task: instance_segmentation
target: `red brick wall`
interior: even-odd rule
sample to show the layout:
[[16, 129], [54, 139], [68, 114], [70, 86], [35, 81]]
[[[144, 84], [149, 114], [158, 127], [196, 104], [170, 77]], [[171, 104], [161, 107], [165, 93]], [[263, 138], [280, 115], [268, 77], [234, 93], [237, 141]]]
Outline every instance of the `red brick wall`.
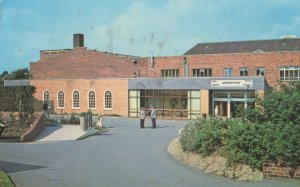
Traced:
[[93, 50], [87, 50], [84, 48], [76, 48], [72, 50], [58, 51], [41, 51], [40, 56], [41, 59], [37, 62], [31, 63], [30, 66], [30, 71], [33, 79], [46, 79], [50, 78], [55, 79], [59, 79], [86, 78], [98, 78], [103, 77], [128, 78], [133, 76], [134, 71], [142, 77], [146, 77], [148, 76], [147, 72], [148, 68], [147, 60], [143, 58], [136, 59], [136, 63], [133, 62], [131, 57], [118, 56], [113, 54], [100, 52]]
[[[186, 56], [189, 70], [189, 76], [192, 76], [192, 69], [197, 68], [212, 68], [212, 76], [217, 77], [222, 77], [224, 68], [233, 68], [233, 76], [239, 76], [239, 67], [248, 67], [249, 76], [255, 76], [255, 67], [266, 67], [266, 78], [268, 82], [271, 86], [275, 86], [278, 84], [279, 72], [279, 66], [300, 66], [300, 52], [278, 52], [256, 53], [213, 54], [205, 55], [194, 55]], [[178, 68], [180, 72], [180, 76], [183, 77], [184, 73], [184, 67], [182, 63], [183, 56], [176, 56], [174, 57], [160, 57], [154, 59], [154, 68], [149, 68], [149, 77], [160, 77], [160, 69], [174, 69]]]
[[[118, 114], [122, 116], [128, 116], [128, 79], [65, 79], [60, 80], [31, 80], [31, 85], [35, 86], [36, 88], [35, 98], [40, 101], [44, 100], [43, 99], [43, 94], [46, 89], [50, 92], [50, 98], [53, 102], [54, 106], [53, 107], [54, 112], [59, 113], [79, 113], [88, 111], [88, 92], [91, 90], [95, 91], [96, 95], [96, 109], [91, 109], [92, 113], [103, 114]], [[104, 110], [104, 95], [105, 91], [111, 91], [112, 95], [112, 104], [113, 106], [111, 110]], [[65, 109], [57, 109], [57, 94], [59, 90], [64, 91], [65, 101]], [[80, 95], [80, 109], [72, 109], [72, 95], [75, 90], [79, 91]], [[43, 107], [40, 103], [40, 109]]]
[[271, 163], [267, 164], [264, 164], [263, 169], [263, 171], [264, 177], [269, 178], [288, 178], [286, 179], [296, 178], [300, 179], [300, 167], [299, 167], [293, 172], [292, 173], [292, 169], [288, 167], [282, 167], [278, 165]]
[[[135, 72], [142, 77], [160, 77], [160, 73], [162, 69], [179, 69], [179, 73], [182, 78], [184, 74], [183, 56], [155, 57], [153, 61], [154, 63], [153, 68], [151, 65], [151, 58], [138, 58], [135, 64], [130, 57], [117, 56], [109, 53], [105, 53], [92, 50], [87, 50], [84, 48], [76, 48], [72, 50], [58, 51], [41, 51], [41, 58], [38, 62], [30, 64], [30, 69], [33, 79], [67, 79], [90, 78], [105, 78], [109, 77], [116, 78], [129, 78], [133, 76], [133, 72]], [[217, 77], [222, 77], [224, 68], [233, 68], [233, 76], [239, 76], [239, 67], [248, 67], [249, 76], [255, 76], [255, 67], [266, 67], [266, 77], [267, 81], [271, 86], [275, 86], [278, 84], [279, 72], [279, 66], [300, 66], [300, 51], [295, 52], [277, 52], [255, 53], [241, 53], [219, 54], [195, 55], [186, 56], [189, 70], [189, 76], [192, 76], [192, 69], [197, 68], [212, 68], [212, 76]]]

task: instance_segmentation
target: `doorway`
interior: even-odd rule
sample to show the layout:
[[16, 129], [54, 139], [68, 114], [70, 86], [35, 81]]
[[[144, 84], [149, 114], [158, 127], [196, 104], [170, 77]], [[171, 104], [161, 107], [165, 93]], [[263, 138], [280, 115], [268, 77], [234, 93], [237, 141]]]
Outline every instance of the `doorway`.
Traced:
[[227, 91], [229, 92], [223, 91], [216, 91], [211, 95], [213, 95], [212, 100], [212, 116], [229, 117], [227, 118], [236, 117], [237, 115], [239, 107], [240, 108], [247, 108], [248, 105], [253, 106], [255, 102], [255, 91]]

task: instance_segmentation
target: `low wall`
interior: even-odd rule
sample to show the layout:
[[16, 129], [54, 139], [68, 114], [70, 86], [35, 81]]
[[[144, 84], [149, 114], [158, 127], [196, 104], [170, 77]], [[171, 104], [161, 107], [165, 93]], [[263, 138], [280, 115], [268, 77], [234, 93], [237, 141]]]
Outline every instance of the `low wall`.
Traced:
[[21, 136], [21, 142], [26, 142], [34, 140], [40, 133], [44, 128], [44, 113], [42, 112], [38, 112], [34, 113], [35, 117], [35, 121], [31, 124], [30, 128]]
[[272, 163], [268, 163], [270, 164], [264, 164], [263, 167], [263, 174], [265, 178], [274, 178], [291, 179], [300, 179], [300, 167], [299, 167], [294, 171], [289, 167], [283, 167], [279, 165]]

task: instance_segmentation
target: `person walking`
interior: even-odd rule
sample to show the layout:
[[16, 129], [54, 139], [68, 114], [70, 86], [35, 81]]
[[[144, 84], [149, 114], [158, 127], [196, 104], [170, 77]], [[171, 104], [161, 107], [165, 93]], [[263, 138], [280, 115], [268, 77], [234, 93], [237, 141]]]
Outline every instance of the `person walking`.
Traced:
[[157, 114], [156, 110], [152, 107], [151, 114], [152, 128], [156, 128], [156, 122]]
[[140, 118], [140, 128], [144, 128], [144, 123], [146, 116], [146, 114], [144, 110], [144, 108], [143, 106], [140, 110], [139, 116]]

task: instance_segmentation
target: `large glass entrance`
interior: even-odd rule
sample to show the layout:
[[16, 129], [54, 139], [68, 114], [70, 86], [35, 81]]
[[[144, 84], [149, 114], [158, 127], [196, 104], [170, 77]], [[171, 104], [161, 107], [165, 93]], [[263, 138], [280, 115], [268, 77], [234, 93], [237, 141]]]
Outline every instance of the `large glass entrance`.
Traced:
[[200, 90], [129, 90], [129, 117], [138, 117], [139, 109], [144, 106], [147, 114], [150, 115], [151, 107], [154, 107], [157, 111], [158, 117], [163, 118], [190, 119], [195, 118], [200, 115]]
[[253, 91], [237, 91], [233, 92], [233, 91], [229, 92], [219, 91], [214, 91], [212, 95], [212, 115], [215, 116], [228, 117], [228, 118], [232, 117], [236, 117], [238, 110], [239, 107], [245, 107], [243, 108], [251, 107], [249, 106], [254, 107], [255, 103], [255, 92]]

